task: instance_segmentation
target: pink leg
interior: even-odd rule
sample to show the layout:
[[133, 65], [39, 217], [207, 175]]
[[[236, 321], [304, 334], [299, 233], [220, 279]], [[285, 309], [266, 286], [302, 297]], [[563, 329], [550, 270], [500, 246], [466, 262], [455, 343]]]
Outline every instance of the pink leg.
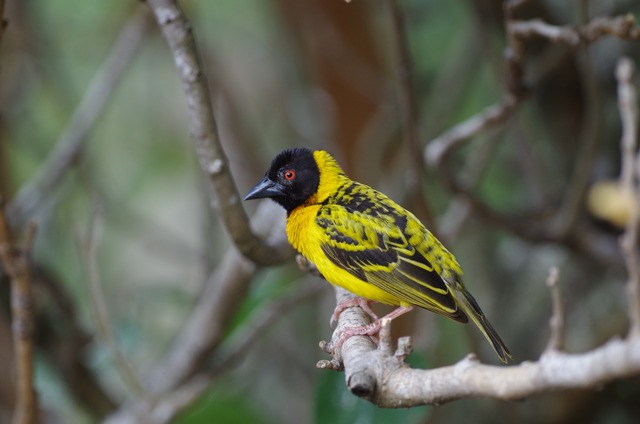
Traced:
[[370, 306], [373, 302], [371, 300], [359, 297], [355, 297], [337, 304], [332, 315], [330, 319], [330, 326], [334, 327], [333, 326], [337, 321], [340, 315], [344, 310], [348, 308], [357, 306], [361, 308], [371, 317], [372, 321], [378, 320], [378, 316], [374, 313]]
[[353, 336], [360, 335], [366, 335], [372, 337], [377, 343], [377, 334], [379, 333], [381, 326], [381, 321], [384, 319], [392, 320], [412, 310], [414, 306], [401, 306], [392, 311], [388, 314], [381, 318], [377, 318], [371, 323], [365, 326], [349, 327], [344, 330], [337, 342], [329, 347], [333, 353], [344, 344], [346, 340]]

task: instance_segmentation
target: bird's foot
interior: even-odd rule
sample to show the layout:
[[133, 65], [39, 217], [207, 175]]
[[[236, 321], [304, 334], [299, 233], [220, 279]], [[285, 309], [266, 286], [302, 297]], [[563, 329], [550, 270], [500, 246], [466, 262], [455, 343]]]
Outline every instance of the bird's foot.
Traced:
[[[354, 326], [345, 328], [340, 335], [337, 340], [328, 343], [324, 343], [321, 347], [324, 351], [334, 356], [337, 352], [348, 339], [354, 336], [369, 336], [376, 345], [377, 346], [379, 342], [378, 333], [380, 332], [381, 324], [381, 318], [377, 318], [369, 324], [362, 326]], [[351, 305], [355, 307], [360, 305]]]
[[[357, 298], [338, 305], [336, 309], [343, 304], [349, 304], [341, 308], [338, 314], [348, 307], [355, 306], [359, 306], [364, 310], [375, 318], [371, 323], [363, 326], [354, 326], [345, 328], [341, 333], [336, 341], [321, 344], [321, 347], [324, 351], [334, 356], [344, 343], [348, 339], [354, 336], [369, 336], [378, 348], [379, 346], [379, 339], [378, 335], [382, 326], [382, 320], [386, 319], [390, 321], [412, 310], [414, 306], [402, 306], [395, 309], [380, 319], [371, 311], [369, 305], [372, 302], [362, 298]], [[357, 302], [359, 300], [366, 304], [367, 309]]]
[[372, 321], [375, 321], [379, 319], [378, 317], [371, 308], [372, 301], [371, 300], [359, 297], [349, 298], [348, 300], [339, 302], [336, 306], [332, 315], [330, 319], [330, 325], [332, 328], [337, 321], [341, 313], [346, 309], [352, 307], [358, 306], [366, 313], [371, 317]]

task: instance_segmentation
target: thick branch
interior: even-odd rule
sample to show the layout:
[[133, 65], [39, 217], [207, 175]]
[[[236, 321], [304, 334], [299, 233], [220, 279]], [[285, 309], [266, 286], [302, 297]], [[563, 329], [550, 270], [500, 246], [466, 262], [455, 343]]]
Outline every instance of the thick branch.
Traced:
[[[391, 356], [388, 348], [378, 349], [368, 337], [356, 336], [347, 340], [332, 361], [322, 361], [317, 365], [322, 368], [344, 368], [347, 385], [354, 394], [364, 398], [381, 407], [400, 408], [443, 403], [460, 399], [481, 397], [505, 400], [517, 400], [543, 393], [560, 390], [597, 388], [615, 379], [626, 378], [640, 374], [640, 338], [632, 337], [626, 340], [612, 340], [600, 347], [585, 353], [573, 354], [554, 351], [546, 353], [537, 362], [526, 362], [516, 366], [494, 366], [482, 364], [471, 354], [455, 365], [429, 370], [412, 369], [403, 362], [403, 354]], [[343, 311], [332, 340], [336, 339], [345, 326], [367, 324], [369, 319], [356, 307]], [[350, 296], [341, 289], [337, 289], [337, 296]]]
[[190, 132], [195, 144], [195, 148], [201, 167], [208, 177], [214, 193], [213, 205], [234, 243], [241, 253], [254, 262], [260, 265], [275, 265], [293, 257], [293, 250], [285, 243], [271, 244], [259, 238], [251, 229], [248, 217], [241, 204], [240, 198], [222, 147], [210, 100], [207, 80], [198, 53], [194, 37], [189, 23], [179, 7], [174, 0], [148, 0], [147, 3], [151, 9], [162, 32], [171, 50], [186, 98], [190, 121]]

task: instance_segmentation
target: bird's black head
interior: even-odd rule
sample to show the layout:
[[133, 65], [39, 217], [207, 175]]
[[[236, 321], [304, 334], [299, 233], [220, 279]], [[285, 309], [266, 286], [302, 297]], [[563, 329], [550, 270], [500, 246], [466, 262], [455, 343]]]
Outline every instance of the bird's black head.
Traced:
[[289, 213], [309, 199], [318, 189], [320, 176], [320, 172], [312, 151], [306, 148], [291, 148], [283, 151], [275, 157], [264, 177], [246, 196], [244, 200], [264, 198], [270, 198], [284, 207]]

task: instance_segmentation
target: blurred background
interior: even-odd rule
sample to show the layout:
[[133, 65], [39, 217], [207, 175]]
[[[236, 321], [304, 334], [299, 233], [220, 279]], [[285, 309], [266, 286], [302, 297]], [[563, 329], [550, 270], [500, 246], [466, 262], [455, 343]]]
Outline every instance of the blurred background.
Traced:
[[[619, 177], [621, 125], [616, 104], [615, 64], [622, 55], [640, 59], [640, 43], [606, 37], [588, 46], [572, 49], [540, 39], [526, 41], [525, 81], [530, 94], [512, 118], [456, 150], [441, 168], [427, 166], [421, 158], [428, 141], [501, 99], [505, 90], [503, 54], [506, 45], [502, 1], [398, 0], [410, 62], [398, 68], [398, 35], [389, 1], [291, 0], [186, 0], [180, 2], [192, 26], [208, 79], [218, 127], [239, 192], [244, 194], [261, 177], [273, 156], [285, 147], [302, 146], [331, 150], [351, 177], [375, 187], [414, 211], [453, 250], [465, 271], [465, 282], [519, 362], [537, 359], [549, 340], [550, 294], [544, 280], [555, 265], [567, 310], [567, 351], [583, 352], [627, 331], [625, 292], [626, 275], [618, 245], [621, 225], [591, 211], [586, 200], [594, 183]], [[125, 0], [10, 0], [4, 2], [6, 25], [0, 43], [0, 187], [13, 228], [21, 234], [30, 219], [39, 223], [33, 250], [33, 288], [36, 305], [36, 384], [44, 423], [99, 423], [145, 393], [144, 384], [172, 350], [192, 312], [233, 248], [211, 207], [209, 189], [189, 136], [186, 103], [170, 52], [144, 3]], [[299, 270], [293, 259], [279, 267], [244, 269], [248, 284], [216, 343], [208, 348], [194, 373], [206, 371], [232, 351], [198, 398], [173, 418], [173, 423], [437, 423], [454, 422], [589, 423], [637, 423], [640, 418], [639, 380], [619, 381], [598, 389], [548, 394], [516, 403], [477, 399], [406, 410], [381, 410], [347, 392], [343, 374], [314, 368], [318, 359], [326, 359], [317, 342], [330, 339], [329, 317], [336, 302], [329, 284]], [[420, 310], [393, 322], [397, 335], [412, 334], [415, 350], [409, 360], [416, 368], [453, 364], [473, 350], [486, 363], [499, 363], [478, 330]], [[640, 15], [638, 0], [531, 1], [516, 14], [520, 19], [539, 18], [554, 25], [579, 25], [596, 16]], [[0, 273], [0, 422], [9, 422], [14, 398], [8, 283]], [[399, 81], [409, 74], [417, 144], [407, 143], [407, 109]], [[262, 312], [273, 315], [266, 328], [251, 332]], [[236, 350], [238, 335], [249, 334], [250, 342]], [[252, 215], [259, 202], [245, 204]], [[97, 312], [102, 304], [108, 319]]]

